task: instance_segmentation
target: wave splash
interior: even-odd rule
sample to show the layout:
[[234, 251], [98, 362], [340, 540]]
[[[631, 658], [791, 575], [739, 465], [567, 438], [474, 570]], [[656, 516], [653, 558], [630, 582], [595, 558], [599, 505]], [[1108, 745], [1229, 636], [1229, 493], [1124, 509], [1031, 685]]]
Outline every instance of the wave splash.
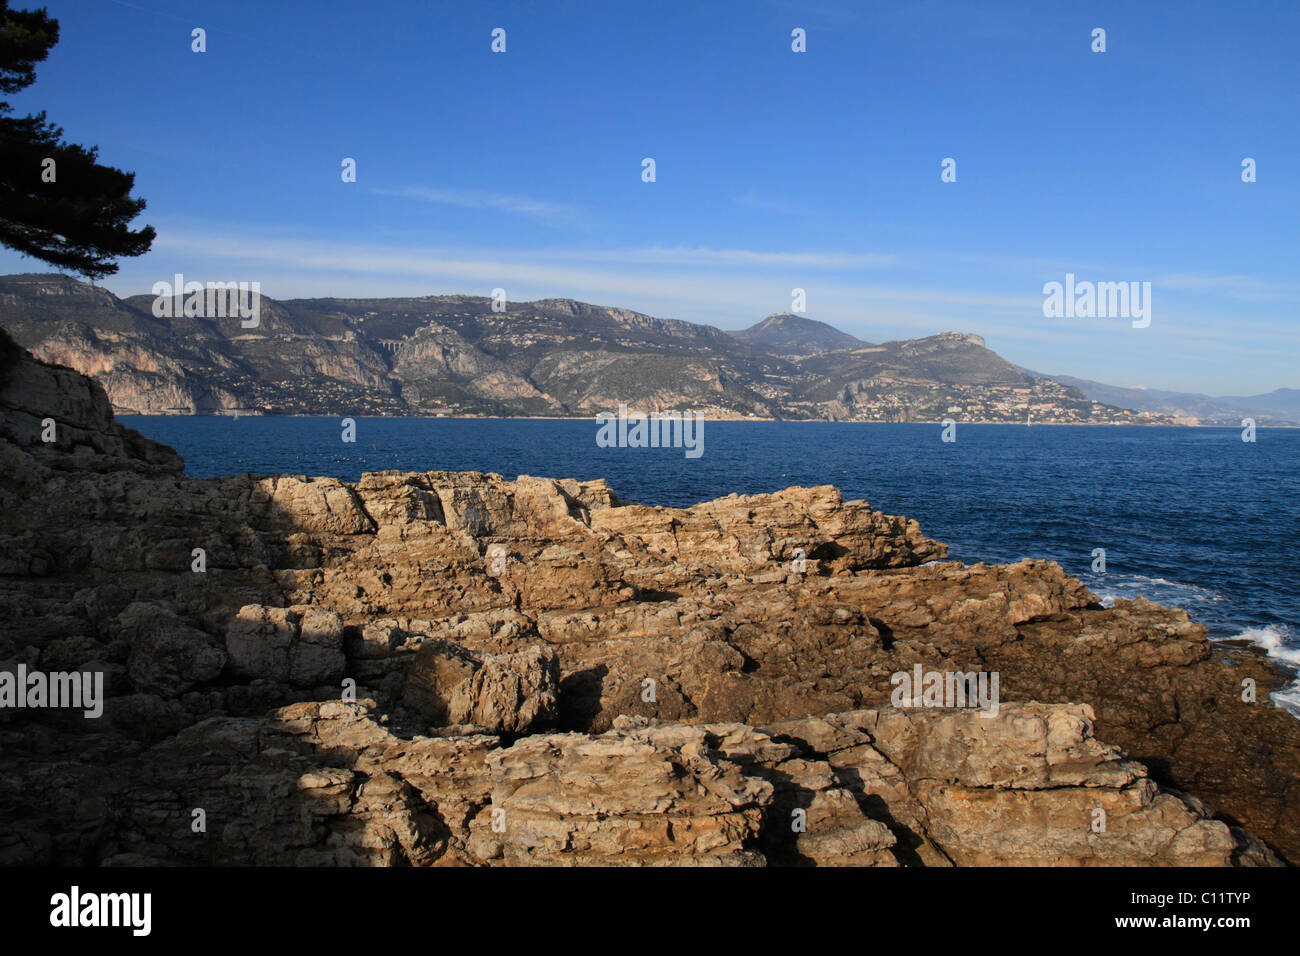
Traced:
[[1112, 607], [1116, 600], [1133, 598], [1140, 595], [1153, 601], [1186, 610], [1192, 619], [1206, 625], [1209, 638], [1216, 641], [1244, 641], [1254, 644], [1286, 671], [1294, 675], [1291, 684], [1270, 694], [1275, 704], [1300, 719], [1300, 637], [1292, 626], [1286, 624], [1257, 626], [1234, 625], [1230, 618], [1230, 604], [1224, 595], [1207, 587], [1143, 575], [1129, 575], [1119, 578], [1112, 576], [1082, 575], [1081, 579], [1098, 595], [1104, 607]]

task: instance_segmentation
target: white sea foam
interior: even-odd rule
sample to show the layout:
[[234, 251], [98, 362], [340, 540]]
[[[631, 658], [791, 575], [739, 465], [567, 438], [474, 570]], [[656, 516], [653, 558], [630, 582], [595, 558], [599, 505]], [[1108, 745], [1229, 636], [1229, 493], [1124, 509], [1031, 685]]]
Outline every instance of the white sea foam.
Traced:
[[1300, 720], [1300, 679], [1289, 686], [1270, 695], [1276, 704]]
[[[1263, 649], [1268, 657], [1281, 663], [1286, 670], [1300, 668], [1300, 648], [1293, 640], [1290, 628], [1284, 625], [1277, 627], [1248, 628], [1226, 639], [1248, 641]], [[1300, 672], [1297, 672], [1290, 684], [1280, 690], [1272, 692], [1270, 696], [1276, 705], [1300, 719]]]
[[1245, 640], [1254, 643], [1266, 652], [1269, 657], [1300, 667], [1300, 647], [1291, 642], [1289, 628], [1268, 626], [1261, 628], [1249, 628], [1229, 638], [1233, 640]]
[[1212, 589], [1197, 585], [1142, 575], [1096, 575], [1084, 574], [1079, 577], [1099, 598], [1103, 606], [1112, 607], [1116, 599], [1131, 599], [1139, 595], [1156, 602], [1186, 609], [1197, 619], [1197, 612], [1209, 605], [1223, 603], [1226, 599], [1222, 594]]
[[[1084, 574], [1080, 577], [1098, 596], [1103, 606], [1112, 607], [1117, 599], [1131, 599], [1139, 594], [1155, 602], [1181, 608], [1189, 612], [1192, 619], [1210, 625], [1211, 631], [1215, 630], [1213, 622], [1222, 610], [1211, 607], [1227, 600], [1221, 593], [1202, 586], [1142, 575], [1106, 576]], [[1291, 683], [1270, 695], [1274, 702], [1300, 719], [1300, 640], [1289, 625], [1249, 627], [1234, 633], [1211, 634], [1213, 640], [1238, 640], [1253, 643], [1287, 672], [1296, 672]], [[1221, 620], [1218, 628], [1224, 628]]]

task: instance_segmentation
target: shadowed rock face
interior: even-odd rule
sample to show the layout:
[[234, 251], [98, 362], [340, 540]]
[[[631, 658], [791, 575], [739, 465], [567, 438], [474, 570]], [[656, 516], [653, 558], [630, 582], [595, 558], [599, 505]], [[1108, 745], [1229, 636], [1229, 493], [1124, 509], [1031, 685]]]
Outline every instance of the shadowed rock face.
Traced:
[[[75, 373], [41, 364], [0, 341], [0, 670], [102, 671], [107, 699], [99, 720], [71, 710], [1, 709], [0, 860], [8, 863], [503, 864], [1263, 864], [1300, 856], [1300, 724], [1267, 701], [1282, 678], [1257, 654], [1211, 645], [1185, 613], [1139, 600], [1108, 609], [1052, 562], [961, 566], [911, 523], [820, 486], [665, 510], [621, 503], [603, 483], [461, 473], [369, 473], [356, 483], [286, 476], [185, 480], [176, 455], [114, 424], [101, 389]], [[923, 670], [999, 673], [999, 710], [893, 707], [891, 674]], [[1261, 703], [1241, 701], [1241, 678], [1256, 679]], [[57, 443], [41, 441], [41, 419], [55, 418]]]

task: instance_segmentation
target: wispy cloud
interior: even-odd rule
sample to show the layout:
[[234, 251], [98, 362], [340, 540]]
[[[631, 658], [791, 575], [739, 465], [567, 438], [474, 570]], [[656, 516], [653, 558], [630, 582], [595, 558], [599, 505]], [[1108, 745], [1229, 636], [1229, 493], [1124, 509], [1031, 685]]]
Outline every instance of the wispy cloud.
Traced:
[[1222, 294], [1231, 298], [1247, 301], [1273, 300], [1294, 297], [1296, 288], [1262, 281], [1252, 276], [1235, 275], [1173, 274], [1160, 276], [1153, 281], [1153, 285], [1162, 288], [1189, 292]]
[[[955, 291], [927, 283], [914, 286], [862, 281], [863, 269], [887, 267], [896, 257], [884, 254], [661, 247], [623, 249], [515, 250], [440, 249], [405, 245], [278, 238], [244, 233], [186, 232], [170, 229], [162, 231], [151, 256], [170, 263], [161, 271], [169, 276], [176, 267], [197, 274], [200, 262], [223, 273], [235, 271], [260, 279], [265, 294], [280, 298], [311, 295], [365, 295], [360, 289], [390, 289], [385, 294], [486, 293], [501, 286], [513, 300], [561, 296], [734, 328], [790, 307], [793, 286], [806, 289], [810, 314], [849, 326], [887, 315], [892, 325], [936, 332], [935, 323], [956, 327], [941, 314], [964, 308], [989, 313], [1041, 311], [1041, 297]], [[114, 283], [122, 286], [130, 277], [127, 272]]]
[[[843, 322], [886, 311], [897, 324], [923, 326], [965, 317], [966, 324], [979, 322], [981, 330], [1041, 323], [1042, 296], [1037, 284], [1017, 281], [991, 284], [943, 281], [939, 272], [922, 269], [923, 278], [915, 283], [900, 279], [923, 264], [885, 253], [649, 246], [624, 249], [452, 249], [396, 243], [388, 244], [251, 235], [241, 229], [226, 235], [212, 229], [196, 232], [168, 229], [160, 234], [151, 258], [164, 256], [180, 265], [190, 260], [235, 263], [260, 275], [276, 272], [297, 276], [293, 291], [263, 287], [272, 296], [302, 295], [304, 281], [318, 294], [347, 295], [357, 282], [381, 277], [438, 286], [449, 292], [467, 292], [480, 288], [507, 287], [511, 298], [564, 296], [706, 321], [788, 309], [793, 285], [807, 289], [810, 314]], [[1184, 318], [1176, 323], [1182, 335], [1195, 335], [1202, 324], [1180, 310]], [[1183, 276], [1186, 289], [1222, 282], [1211, 277]], [[1214, 322], [1203, 334], [1222, 334], [1222, 322]], [[881, 278], [867, 281], [863, 271], [878, 270]]]
[[406, 187], [398, 189], [372, 187], [371, 192], [378, 195], [415, 200], [423, 203], [448, 205], [469, 209], [492, 210], [530, 217], [554, 226], [572, 226], [584, 220], [586, 215], [582, 208], [576, 205], [488, 191], [469, 189], [443, 189], [424, 187]]
[[782, 215], [793, 216], [802, 216], [810, 214], [812, 210], [803, 205], [779, 198], [760, 196], [754, 189], [750, 189], [747, 193], [733, 197], [733, 202], [738, 206], [744, 208], [777, 213]]
[[788, 278], [797, 279], [801, 273], [892, 268], [900, 263], [900, 257], [889, 253], [724, 249], [690, 246], [651, 246], [620, 249], [588, 249], [478, 250], [461, 247], [453, 249], [338, 242], [330, 240], [284, 240], [267, 236], [225, 235], [207, 230], [197, 234], [168, 229], [154, 242], [155, 250], [190, 250], [218, 258], [241, 259], [350, 272], [376, 271], [381, 274], [429, 275], [433, 269], [457, 268], [476, 275], [481, 264], [487, 271], [534, 266], [555, 275], [558, 262], [657, 268], [662, 266], [757, 271], [769, 276], [773, 267], [789, 270]]
[[540, 252], [533, 255], [561, 259], [578, 259], [586, 261], [652, 265], [677, 265], [707, 267], [721, 266], [767, 268], [773, 266], [823, 270], [856, 269], [874, 269], [896, 266], [900, 257], [891, 254], [814, 251], [795, 252], [679, 246], [671, 247], [653, 246], [619, 250], [591, 250]]

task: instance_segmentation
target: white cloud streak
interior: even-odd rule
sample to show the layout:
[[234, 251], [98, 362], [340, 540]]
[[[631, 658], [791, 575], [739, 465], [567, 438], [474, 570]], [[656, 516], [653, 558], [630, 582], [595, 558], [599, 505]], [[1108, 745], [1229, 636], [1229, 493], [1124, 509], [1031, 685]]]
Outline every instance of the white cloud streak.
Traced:
[[478, 190], [414, 187], [396, 188], [372, 188], [371, 192], [378, 195], [419, 201], [423, 203], [449, 205], [462, 208], [499, 211], [514, 215], [530, 217], [554, 226], [570, 226], [586, 218], [586, 214], [579, 206], [521, 196]]

